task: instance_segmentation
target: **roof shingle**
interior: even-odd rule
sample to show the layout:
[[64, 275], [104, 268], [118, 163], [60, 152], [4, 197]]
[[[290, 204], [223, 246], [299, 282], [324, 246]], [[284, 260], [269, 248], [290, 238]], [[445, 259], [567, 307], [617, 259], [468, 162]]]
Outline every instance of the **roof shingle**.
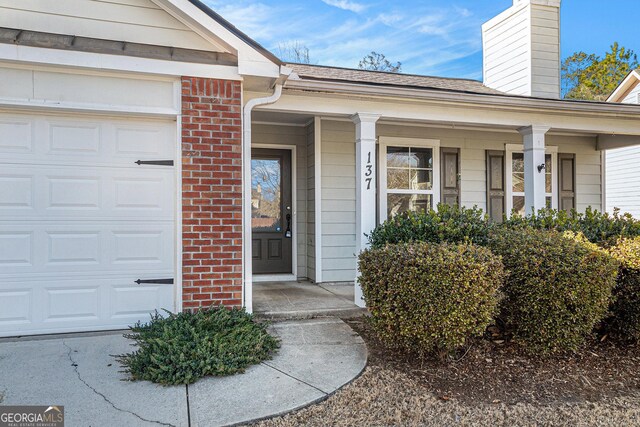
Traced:
[[506, 95], [502, 92], [485, 86], [482, 82], [468, 79], [448, 78], [375, 71], [304, 64], [285, 64], [303, 80], [319, 80], [349, 82], [378, 85], [431, 89], [491, 95]]

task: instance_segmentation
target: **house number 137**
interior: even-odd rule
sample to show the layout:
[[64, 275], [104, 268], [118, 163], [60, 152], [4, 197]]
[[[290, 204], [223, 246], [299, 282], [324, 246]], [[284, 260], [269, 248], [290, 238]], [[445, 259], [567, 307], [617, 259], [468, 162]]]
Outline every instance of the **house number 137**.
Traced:
[[367, 184], [367, 190], [370, 190], [373, 177], [373, 172], [371, 158], [371, 152], [368, 152], [366, 165], [365, 166], [365, 171], [364, 173], [365, 181]]

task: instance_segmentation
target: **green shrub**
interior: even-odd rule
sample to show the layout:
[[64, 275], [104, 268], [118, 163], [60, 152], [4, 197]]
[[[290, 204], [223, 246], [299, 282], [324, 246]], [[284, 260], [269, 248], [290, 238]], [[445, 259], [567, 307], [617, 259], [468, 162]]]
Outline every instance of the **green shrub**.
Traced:
[[635, 219], [629, 213], [621, 214], [619, 210], [615, 209], [612, 215], [594, 210], [589, 206], [584, 214], [573, 211], [569, 213], [551, 209], [540, 210], [537, 214], [523, 217], [515, 215], [505, 222], [505, 226], [516, 226], [527, 225], [539, 229], [551, 229], [559, 231], [571, 231], [584, 234], [587, 239], [602, 246], [608, 246], [614, 243], [621, 237], [633, 237], [640, 236], [640, 221]]
[[486, 245], [489, 231], [489, 222], [488, 218], [481, 209], [475, 207], [470, 209], [439, 204], [435, 210], [420, 213], [410, 212], [395, 216], [375, 228], [368, 237], [372, 248], [379, 248], [389, 244], [416, 242], [430, 242], [434, 243], [447, 242], [455, 243], [468, 242], [480, 245]]
[[622, 239], [616, 246], [611, 249], [611, 253], [621, 264], [617, 282], [614, 292], [614, 302], [611, 307], [612, 317], [612, 325], [616, 333], [621, 337], [628, 340], [636, 340], [640, 339], [640, 238]]
[[487, 249], [467, 244], [458, 245], [445, 243], [436, 244], [415, 243], [409, 244], [388, 245], [381, 248], [366, 250], [359, 255], [359, 266], [361, 274], [359, 279], [371, 317], [372, 326], [383, 343], [391, 347], [422, 354], [436, 354], [443, 357], [465, 344], [468, 338], [482, 334], [495, 316], [499, 301], [499, 289], [504, 275], [502, 262]]
[[269, 358], [279, 346], [278, 340], [268, 334], [264, 325], [255, 323], [250, 315], [241, 310], [212, 307], [195, 313], [185, 312], [164, 317], [157, 313], [151, 317], [151, 321], [145, 324], [139, 322], [131, 328], [132, 333], [124, 336], [135, 341], [138, 346], [138, 350], [128, 354], [116, 356], [133, 380], [147, 380], [165, 385], [188, 384], [208, 375], [218, 376], [229, 375], [241, 372], [247, 367]]
[[490, 247], [494, 253], [501, 256], [507, 272], [507, 276], [503, 289], [505, 296], [501, 307], [508, 326], [513, 329], [514, 337], [532, 353], [542, 355], [575, 351], [582, 345], [597, 323], [601, 321], [607, 313], [618, 270], [618, 262], [606, 252], [582, 237], [569, 232], [562, 233], [552, 230], [537, 230], [530, 227], [511, 227], [494, 228], [490, 237]]

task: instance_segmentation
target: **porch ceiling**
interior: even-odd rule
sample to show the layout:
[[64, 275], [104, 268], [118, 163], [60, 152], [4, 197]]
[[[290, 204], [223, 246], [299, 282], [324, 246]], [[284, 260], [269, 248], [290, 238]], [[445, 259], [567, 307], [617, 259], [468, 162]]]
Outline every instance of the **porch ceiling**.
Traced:
[[267, 123], [302, 126], [309, 124], [314, 119], [314, 115], [308, 114], [300, 114], [289, 112], [268, 111], [256, 110], [252, 113], [252, 123]]

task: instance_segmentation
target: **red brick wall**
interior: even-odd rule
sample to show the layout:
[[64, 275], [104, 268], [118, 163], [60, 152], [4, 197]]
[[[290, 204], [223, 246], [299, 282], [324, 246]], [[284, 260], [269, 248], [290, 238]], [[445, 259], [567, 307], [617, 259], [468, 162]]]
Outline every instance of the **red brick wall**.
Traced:
[[182, 77], [182, 153], [183, 277], [183, 309], [188, 310], [213, 305], [242, 306], [242, 223], [241, 82], [188, 77]]

